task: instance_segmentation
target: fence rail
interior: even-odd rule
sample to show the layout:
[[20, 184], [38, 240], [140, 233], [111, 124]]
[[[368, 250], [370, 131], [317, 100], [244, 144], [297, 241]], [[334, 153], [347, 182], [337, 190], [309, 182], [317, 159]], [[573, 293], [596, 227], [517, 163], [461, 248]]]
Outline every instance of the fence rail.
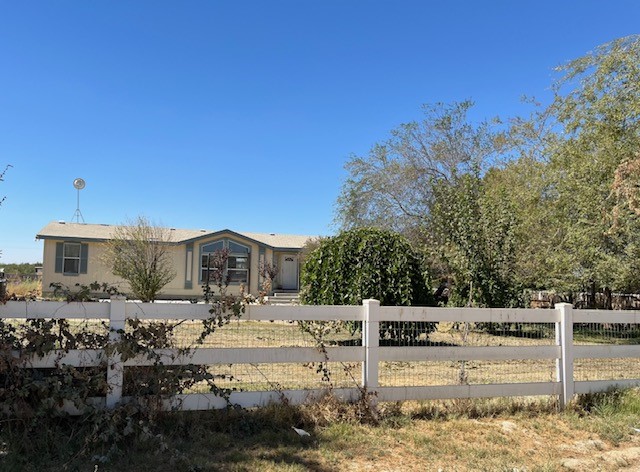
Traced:
[[[640, 385], [640, 371], [630, 370], [625, 362], [636, 364], [640, 354], [635, 332], [640, 329], [640, 311], [573, 310], [570, 304], [558, 304], [555, 309], [489, 309], [380, 306], [376, 300], [365, 300], [362, 306], [266, 306], [250, 305], [232, 330], [251, 334], [233, 344], [201, 347], [185, 353], [174, 350], [157, 350], [163, 365], [254, 366], [271, 366], [275, 375], [288, 364], [331, 363], [354, 363], [357, 381], [334, 387], [331, 393], [345, 400], [356, 400], [366, 388], [376, 401], [392, 401], [517, 396], [556, 395], [563, 406], [576, 394], [600, 391], [616, 386]], [[52, 319], [104, 320], [108, 324], [110, 340], [117, 341], [128, 317], [143, 320], [203, 320], [210, 317], [209, 305], [182, 303], [138, 303], [114, 296], [110, 301], [89, 303], [39, 302], [9, 302], [0, 306], [0, 319]], [[55, 368], [62, 365], [85, 367], [105, 365], [109, 388], [106, 397], [94, 400], [110, 408], [128, 399], [124, 394], [125, 369], [153, 365], [156, 361], [140, 356], [123, 361], [117, 351], [88, 350], [52, 351], [43, 357], [31, 357], [25, 360], [24, 368]], [[285, 322], [337, 320], [357, 323], [361, 339], [328, 346], [322, 351], [312, 346], [295, 345], [293, 341], [276, 338], [294, 327]], [[230, 401], [245, 407], [259, 406], [285, 398], [292, 403], [303, 403], [323, 394], [327, 386], [287, 388], [286, 381], [272, 380], [266, 375], [267, 389], [251, 391], [249, 387], [231, 394]], [[380, 326], [389, 323], [430, 323], [437, 330], [423, 333], [415, 345], [397, 345], [386, 339]], [[195, 392], [166, 399], [166, 408], [194, 410], [225, 407], [226, 400], [213, 394]], [[589, 364], [603, 362], [598, 368], [612, 374], [612, 378], [590, 378]], [[494, 380], [493, 371], [514, 381]], [[250, 338], [267, 344], [258, 346], [242, 341]], [[619, 333], [616, 338], [606, 337], [609, 329]], [[442, 382], [445, 376], [457, 378], [457, 382]], [[529, 368], [530, 378], [522, 375]]]

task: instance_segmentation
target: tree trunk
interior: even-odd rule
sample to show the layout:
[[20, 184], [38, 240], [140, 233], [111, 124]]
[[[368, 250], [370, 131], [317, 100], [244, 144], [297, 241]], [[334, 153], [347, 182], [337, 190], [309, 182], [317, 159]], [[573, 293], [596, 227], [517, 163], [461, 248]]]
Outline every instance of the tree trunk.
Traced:
[[591, 281], [590, 291], [587, 303], [588, 308], [592, 309], [596, 308], [596, 285], [594, 281]]
[[612, 310], [613, 309], [612, 304], [612, 293], [610, 288], [605, 286], [604, 291], [604, 309], [608, 310]]

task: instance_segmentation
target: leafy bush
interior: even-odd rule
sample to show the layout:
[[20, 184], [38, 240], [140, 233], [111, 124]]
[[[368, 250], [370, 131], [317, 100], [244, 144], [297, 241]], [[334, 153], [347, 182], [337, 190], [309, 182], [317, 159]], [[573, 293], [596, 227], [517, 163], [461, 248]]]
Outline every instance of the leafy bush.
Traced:
[[134, 296], [144, 302], [154, 301], [164, 286], [177, 276], [170, 256], [169, 249], [172, 235], [168, 229], [156, 226], [144, 217], [140, 216], [130, 224], [116, 227], [113, 232], [112, 237], [104, 243], [104, 252], [102, 260], [112, 273], [127, 281]]
[[[231, 295], [217, 296], [211, 292], [215, 299], [210, 302], [209, 318], [202, 320], [202, 328], [195, 342], [187, 347], [180, 347], [175, 330], [185, 321], [142, 321], [136, 318], [127, 318], [125, 329], [115, 330], [102, 322], [59, 319], [30, 319], [24, 320], [0, 319], [0, 425], [0, 443], [7, 458], [8, 469], [0, 456], [0, 470], [50, 470], [39, 467], [29, 468], [30, 459], [45, 452], [56, 455], [69, 465], [94, 451], [98, 463], [108, 462], [121, 455], [128, 442], [137, 438], [160, 447], [165, 447], [161, 436], [153, 433], [157, 421], [164, 413], [164, 401], [182, 393], [197, 384], [227, 401], [231, 407], [229, 397], [234, 389], [219, 387], [215, 382], [221, 379], [229, 380], [228, 376], [215, 373], [206, 365], [166, 365], [157, 350], [174, 349], [180, 354], [188, 355], [219, 328], [229, 323], [232, 316], [239, 317], [244, 310], [245, 300]], [[106, 395], [110, 387], [107, 380], [109, 362], [116, 353], [122, 362], [140, 355], [152, 361], [152, 365], [127, 367], [124, 371], [123, 393], [129, 398], [110, 409], [103, 409], [97, 399]], [[61, 284], [52, 284], [57, 296], [71, 302], [87, 303], [94, 300], [93, 294], [99, 290], [111, 295], [117, 293], [109, 285], [96, 282], [87, 286], [76, 284], [76, 292]], [[78, 349], [103, 351], [102, 362], [94, 367], [75, 367], [62, 362], [64, 353]], [[50, 446], [53, 439], [59, 447], [59, 439], [49, 431], [58, 431], [63, 427], [71, 430], [69, 441], [59, 451]], [[54, 354], [53, 368], [30, 368], [31, 360]], [[80, 416], [72, 418], [66, 408]], [[64, 470], [76, 470], [65, 465]]]
[[305, 304], [351, 305], [360, 304], [363, 299], [374, 298], [380, 301], [382, 305], [430, 305], [432, 301], [429, 279], [421, 264], [421, 260], [404, 237], [396, 233], [374, 228], [360, 228], [341, 233], [337, 236], [323, 240], [315, 251], [310, 254], [302, 269], [301, 282], [303, 289], [301, 296]]
[[[430, 280], [421, 259], [404, 237], [394, 232], [373, 228], [360, 228], [341, 233], [337, 236], [322, 240], [317, 248], [309, 254], [302, 268], [301, 283], [303, 289], [301, 295], [302, 302], [307, 304], [350, 305], [362, 304], [362, 300], [372, 298], [379, 300], [382, 305], [395, 306], [417, 305], [424, 306], [433, 304]], [[417, 339], [421, 333], [432, 329], [432, 326], [422, 325], [418, 327], [415, 323], [406, 323], [390, 322], [381, 324], [381, 338], [402, 339]]]

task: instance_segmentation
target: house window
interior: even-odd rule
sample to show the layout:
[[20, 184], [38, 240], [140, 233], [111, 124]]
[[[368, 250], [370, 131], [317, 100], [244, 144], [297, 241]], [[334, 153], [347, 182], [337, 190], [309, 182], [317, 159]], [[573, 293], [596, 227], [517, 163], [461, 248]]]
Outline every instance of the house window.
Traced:
[[248, 255], [230, 255], [227, 261], [227, 270], [231, 283], [241, 283], [248, 284]]
[[63, 252], [63, 273], [66, 274], [76, 275], [80, 273], [80, 259], [81, 245], [78, 243], [64, 243]]
[[215, 252], [224, 249], [228, 250], [228, 257], [224, 269], [224, 276], [229, 278], [230, 284], [243, 284], [248, 285], [249, 279], [250, 248], [229, 240], [223, 240], [203, 245], [201, 248], [201, 265], [200, 282], [204, 283], [207, 279], [209, 275], [214, 276], [213, 271], [218, 270], [215, 266]]
[[60, 242], [56, 244], [56, 249], [55, 272], [65, 275], [73, 275], [86, 274], [87, 272], [88, 254], [88, 245], [76, 242]]

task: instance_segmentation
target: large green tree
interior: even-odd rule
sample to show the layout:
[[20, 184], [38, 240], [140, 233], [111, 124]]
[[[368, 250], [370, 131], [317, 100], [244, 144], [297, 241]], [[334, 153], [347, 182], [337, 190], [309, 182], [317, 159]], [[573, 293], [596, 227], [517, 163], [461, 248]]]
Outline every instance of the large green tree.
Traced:
[[[551, 260], [558, 241], [558, 224], [554, 209], [555, 199], [550, 189], [550, 178], [547, 164], [530, 155], [524, 155], [499, 167], [493, 167], [483, 176], [483, 198], [495, 211], [499, 211], [503, 216], [496, 221], [509, 221], [507, 247], [501, 257], [509, 257], [508, 262], [503, 269], [507, 267], [511, 270], [509, 276], [513, 283], [511, 289], [515, 290], [527, 288], [532, 289], [559, 288], [563, 275], [551, 271]], [[499, 232], [501, 228], [500, 224], [491, 227], [491, 214], [487, 212], [484, 226], [488, 232]], [[494, 249], [502, 250], [498, 244]]]
[[552, 103], [546, 107], [539, 106], [531, 117], [511, 119], [503, 129], [489, 123], [473, 126], [466, 117], [470, 103], [425, 108], [425, 119], [399, 127], [389, 140], [375, 146], [366, 157], [352, 157], [347, 166], [349, 174], [338, 202], [338, 220], [344, 228], [371, 225], [397, 229], [425, 247], [438, 276], [454, 281], [456, 303], [462, 303], [464, 298], [483, 305], [508, 304], [520, 287], [573, 290], [640, 290], [640, 90], [640, 35], [618, 39], [559, 67]]
[[556, 198], [554, 208], [562, 237], [555, 250], [554, 271], [563, 273], [568, 281], [577, 289], [592, 285], [606, 290], [640, 290], [640, 222], [633, 206], [633, 193], [627, 190], [636, 187], [638, 174], [633, 171], [640, 147], [640, 36], [629, 36], [601, 46], [583, 57], [573, 60], [558, 68], [561, 76], [554, 86], [555, 98], [550, 108], [563, 134], [563, 139], [550, 149], [550, 174], [554, 176], [553, 188]]
[[473, 124], [467, 117], [473, 103], [468, 101], [449, 105], [424, 106], [424, 120], [401, 125], [385, 143], [376, 145], [366, 157], [353, 156], [346, 166], [350, 174], [338, 202], [338, 218], [344, 228], [369, 225], [396, 230], [408, 236], [416, 247], [424, 248], [436, 277], [450, 288], [452, 301], [457, 304], [473, 303], [485, 306], [498, 306], [514, 298], [512, 267], [514, 215], [510, 206], [502, 205], [495, 194], [484, 196], [483, 176], [492, 162], [497, 162], [507, 149], [507, 136], [498, 122]]
[[366, 156], [351, 156], [345, 167], [349, 174], [343, 186], [337, 205], [337, 219], [342, 229], [369, 226], [375, 226], [400, 232], [414, 241], [420, 239], [429, 220], [430, 209], [434, 200], [434, 189], [439, 186], [453, 184], [457, 177], [484, 168], [499, 154], [504, 142], [503, 135], [487, 122], [473, 124], [467, 116], [473, 105], [470, 100], [458, 103], [448, 104], [423, 105], [423, 119], [403, 124], [391, 131], [391, 136], [385, 141], [374, 145]]
[[455, 305], [510, 306], [517, 303], [518, 289], [514, 276], [515, 248], [515, 229], [518, 223], [516, 211], [504, 197], [503, 192], [497, 188], [489, 188], [478, 171], [459, 176], [449, 185], [444, 185], [434, 188], [435, 198], [430, 213], [430, 229], [427, 236], [432, 239], [425, 247], [425, 251], [430, 254], [430, 260], [439, 264], [439, 274], [449, 287], [449, 302]]

